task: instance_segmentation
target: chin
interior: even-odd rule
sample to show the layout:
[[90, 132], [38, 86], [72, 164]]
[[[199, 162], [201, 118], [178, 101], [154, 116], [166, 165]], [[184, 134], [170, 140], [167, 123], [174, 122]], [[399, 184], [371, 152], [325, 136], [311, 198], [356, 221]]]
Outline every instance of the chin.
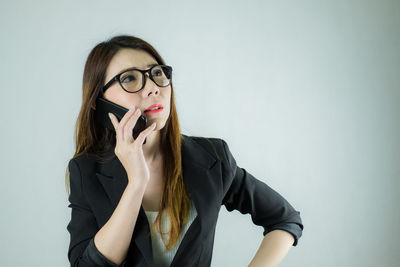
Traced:
[[154, 122], [156, 122], [156, 126], [154, 130], [152, 131], [158, 131], [160, 130], [165, 126], [166, 122], [167, 121], [162, 120], [153, 120], [155, 121], [151, 121], [146, 124], [149, 126]]
[[155, 130], [157, 130], [157, 131], [162, 129], [162, 127], [163, 129], [166, 123], [165, 121], [161, 123], [156, 122], [158, 123], [157, 124]]

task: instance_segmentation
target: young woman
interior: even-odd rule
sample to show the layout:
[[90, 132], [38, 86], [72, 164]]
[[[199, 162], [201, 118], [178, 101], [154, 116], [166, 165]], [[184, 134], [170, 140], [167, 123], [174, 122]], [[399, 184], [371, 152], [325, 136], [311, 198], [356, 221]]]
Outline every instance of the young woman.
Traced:
[[[137, 37], [121, 35], [96, 45], [89, 54], [84, 68], [82, 106], [75, 126], [76, 151], [68, 165], [66, 177], [71, 213], [71, 219], [67, 227], [70, 234], [68, 256], [71, 266], [133, 266], [211, 266], [211, 261], [216, 223], [220, 208], [223, 204], [228, 211], [237, 210], [244, 214], [249, 213], [254, 224], [264, 227], [262, 244], [249, 266], [276, 266], [284, 257], [292, 245], [296, 246], [298, 240], [302, 234], [303, 226], [300, 215], [280, 194], [236, 164], [227, 144], [223, 139], [189, 136], [180, 132], [172, 82], [172, 67], [167, 65], [157, 51], [147, 42]], [[98, 96], [129, 109], [120, 121], [115, 115], [109, 114], [114, 130], [102, 126], [94, 118]], [[141, 115], [147, 117], [147, 127], [135, 139], [132, 135], [132, 130]]]

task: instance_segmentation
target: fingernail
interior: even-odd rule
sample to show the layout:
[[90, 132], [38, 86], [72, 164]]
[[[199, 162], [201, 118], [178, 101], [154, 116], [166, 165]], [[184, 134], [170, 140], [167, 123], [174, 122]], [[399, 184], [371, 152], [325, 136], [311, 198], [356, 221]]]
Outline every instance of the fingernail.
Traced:
[[111, 119], [112, 118], [111, 113], [108, 113], [108, 115], [110, 118]]

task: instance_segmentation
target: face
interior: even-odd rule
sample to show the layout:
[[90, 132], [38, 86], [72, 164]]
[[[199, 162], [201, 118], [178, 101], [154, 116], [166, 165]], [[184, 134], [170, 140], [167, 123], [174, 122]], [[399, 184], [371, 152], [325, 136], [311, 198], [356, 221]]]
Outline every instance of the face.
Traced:
[[[163, 128], [169, 116], [170, 112], [171, 84], [165, 87], [159, 87], [149, 78], [148, 73], [145, 74], [146, 80], [145, 85], [140, 91], [133, 93], [126, 92], [120, 85], [118, 82], [114, 82], [104, 93], [104, 98], [128, 109], [133, 107], [140, 109], [142, 115], [147, 118], [147, 125], [151, 125], [154, 121], [157, 124], [155, 130], [159, 130]], [[124, 69], [134, 67], [143, 70], [149, 69], [148, 65], [157, 64], [155, 58], [145, 51], [127, 48], [125, 48], [120, 50], [115, 54], [107, 68], [106, 73], [105, 84]], [[154, 104], [160, 104], [164, 107], [161, 111], [154, 113], [143, 113], [147, 108]]]

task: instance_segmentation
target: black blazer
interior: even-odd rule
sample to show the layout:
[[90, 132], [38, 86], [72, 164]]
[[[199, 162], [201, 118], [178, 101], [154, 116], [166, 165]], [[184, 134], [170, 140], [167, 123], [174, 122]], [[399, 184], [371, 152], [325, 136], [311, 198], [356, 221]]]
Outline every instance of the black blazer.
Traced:
[[[263, 235], [275, 229], [285, 230], [293, 235], [295, 239], [293, 246], [297, 245], [298, 240], [302, 234], [303, 226], [300, 213], [294, 209], [288, 201], [262, 181], [257, 179], [243, 168], [238, 166], [225, 141], [219, 138], [208, 138], [182, 135], [182, 163], [184, 180], [197, 211], [197, 216], [188, 229], [170, 266], [175, 267], [210, 266], [213, 250], [215, 229], [220, 208], [223, 204], [228, 211], [237, 210], [243, 214], [249, 213], [254, 224], [264, 227]], [[70, 234], [70, 242], [68, 252], [68, 256], [71, 266], [89, 267], [96, 266], [111, 267], [118, 266], [105, 258], [94, 246], [93, 239], [98, 230], [108, 221], [117, 205], [128, 182], [126, 171], [116, 156], [110, 163], [101, 164], [88, 154], [84, 154], [70, 160], [68, 166], [70, 173], [70, 194], [69, 199], [71, 211], [71, 219], [67, 227]], [[121, 266], [132, 267], [136, 266], [147, 267], [154, 266], [153, 262], [150, 231], [148, 220], [142, 206], [140, 208], [127, 257]]]

